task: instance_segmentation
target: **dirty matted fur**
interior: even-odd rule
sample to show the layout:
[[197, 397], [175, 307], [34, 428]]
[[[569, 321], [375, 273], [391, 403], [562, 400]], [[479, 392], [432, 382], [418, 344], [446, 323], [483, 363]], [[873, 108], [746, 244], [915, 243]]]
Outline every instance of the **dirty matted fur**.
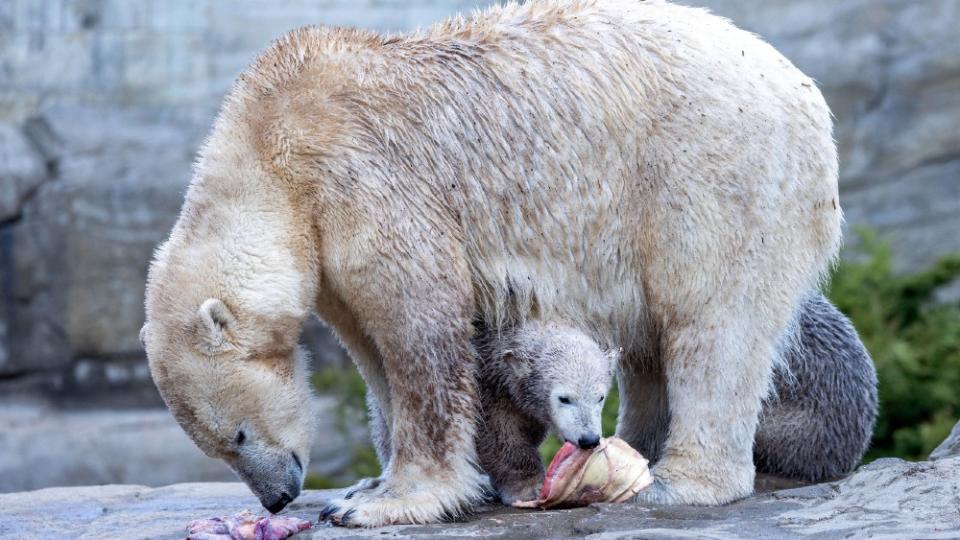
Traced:
[[[480, 497], [483, 482], [474, 447], [478, 402], [471, 320], [477, 314], [496, 328], [534, 318], [569, 321], [604, 346], [624, 346], [623, 412], [619, 430], [628, 436], [649, 419], [649, 395], [669, 394], [670, 426], [653, 485], [638, 498], [661, 503], [721, 504], [752, 492], [752, 443], [779, 342], [805, 293], [815, 287], [839, 247], [841, 215], [837, 197], [837, 159], [828, 109], [814, 83], [762, 40], [702, 10], [655, 2], [608, 0], [542, 0], [493, 8], [466, 19], [455, 18], [416, 34], [386, 36], [350, 29], [304, 28], [276, 41], [241, 77], [227, 98], [202, 151], [179, 219], [150, 267], [143, 336], [155, 382], [177, 420], [204, 451], [227, 460], [268, 507], [280, 508], [298, 492], [309, 440], [307, 375], [294, 350], [299, 327], [312, 310], [335, 329], [372, 389], [391, 433], [383, 482], [332, 503], [324, 517], [337, 523], [363, 526], [432, 521], [460, 513]], [[655, 354], [662, 359], [662, 377], [649, 377], [644, 363]]]

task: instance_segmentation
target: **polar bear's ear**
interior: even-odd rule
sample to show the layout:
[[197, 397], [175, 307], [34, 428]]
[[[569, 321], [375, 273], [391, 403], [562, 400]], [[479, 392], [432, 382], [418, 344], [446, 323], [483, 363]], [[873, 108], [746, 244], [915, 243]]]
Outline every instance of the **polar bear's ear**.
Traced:
[[201, 336], [208, 348], [215, 350], [222, 348], [228, 341], [229, 337], [236, 325], [236, 320], [230, 310], [220, 299], [211, 298], [204, 301], [199, 308], [198, 315], [201, 322], [201, 326], [204, 331]]
[[144, 323], [139, 333], [139, 339], [141, 344], [144, 349], [146, 348], [146, 340], [148, 329], [148, 323]]
[[623, 351], [623, 347], [618, 347], [620, 348], [615, 348], [608, 350], [606, 354], [608, 358], [612, 365], [616, 365], [619, 361], [622, 355]]

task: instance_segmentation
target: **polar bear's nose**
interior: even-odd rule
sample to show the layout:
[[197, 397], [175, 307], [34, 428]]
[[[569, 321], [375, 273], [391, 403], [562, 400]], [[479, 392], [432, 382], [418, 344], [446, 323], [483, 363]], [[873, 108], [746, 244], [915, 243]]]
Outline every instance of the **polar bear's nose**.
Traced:
[[593, 434], [588, 435], [583, 435], [578, 439], [577, 444], [581, 449], [591, 449], [596, 447], [599, 443], [600, 439], [599, 435]]
[[267, 508], [268, 511], [273, 514], [277, 514], [278, 513], [285, 508], [287, 504], [294, 499], [287, 493], [283, 491], [277, 501], [271, 504]]

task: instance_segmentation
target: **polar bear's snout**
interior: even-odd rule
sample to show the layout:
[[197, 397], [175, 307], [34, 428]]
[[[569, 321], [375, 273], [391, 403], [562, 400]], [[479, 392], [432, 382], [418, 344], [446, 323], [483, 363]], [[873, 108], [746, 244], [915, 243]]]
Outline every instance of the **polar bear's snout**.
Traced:
[[278, 513], [300, 494], [304, 473], [300, 458], [293, 452], [267, 450], [263, 452], [241, 454], [229, 464], [259, 499], [263, 507], [272, 513]]

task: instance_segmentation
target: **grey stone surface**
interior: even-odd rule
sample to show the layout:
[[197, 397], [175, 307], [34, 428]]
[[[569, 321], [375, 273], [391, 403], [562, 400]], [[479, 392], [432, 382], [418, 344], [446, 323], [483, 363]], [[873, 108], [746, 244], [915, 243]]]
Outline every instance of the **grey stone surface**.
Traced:
[[41, 155], [18, 126], [8, 122], [0, 122], [0, 222], [7, 221], [16, 217], [23, 202], [27, 195], [37, 188], [46, 176], [45, 161]]
[[[0, 403], [0, 492], [13, 492], [47, 487], [131, 483], [155, 486], [182, 481], [232, 481], [237, 478], [221, 461], [207, 457], [191, 442], [166, 409], [138, 409], [122, 411], [95, 410], [87, 411], [58, 411], [42, 405]], [[368, 437], [362, 426], [343, 432], [336, 427], [330, 410], [336, 405], [332, 398], [319, 398], [314, 403], [317, 435], [311, 452], [310, 473], [328, 476], [337, 474], [352, 460], [356, 447]]]
[[958, 422], [951, 431], [948, 437], [931, 453], [930, 458], [932, 460], [943, 459], [960, 456], [960, 422]]
[[60, 108], [49, 116], [50, 126], [67, 149], [56, 161], [57, 177], [44, 183], [11, 228], [10, 275], [5, 275], [13, 298], [9, 308], [11, 360], [0, 367], [0, 375], [63, 368], [79, 357], [139, 357], [138, 331], [143, 321], [143, 293], [147, 264], [154, 248], [171, 227], [181, 204], [181, 192], [189, 176], [191, 154], [187, 149], [200, 135], [188, 126], [158, 123], [149, 114], [109, 113], [83, 108]]
[[7, 335], [6, 322], [4, 319], [3, 314], [0, 314], [0, 365], [6, 364], [9, 360], [9, 354], [7, 350]]
[[[528, 540], [532, 538], [654, 539], [683, 538], [733, 539], [742, 538], [915, 538], [942, 539], [960, 537], [960, 459], [954, 458], [933, 462], [911, 463], [893, 459], [877, 461], [838, 482], [761, 494], [723, 507], [647, 507], [631, 504], [601, 504], [573, 510], [529, 511], [487, 506], [460, 522], [421, 526], [394, 526], [369, 530], [342, 529], [319, 525], [295, 538], [494, 538]], [[0, 536], [12, 538], [139, 538], [166, 539], [183, 538], [185, 524], [194, 519], [230, 514], [246, 508], [261, 512], [257, 501], [241, 483], [207, 484], [197, 483], [154, 488], [132, 485], [117, 485], [83, 488], [56, 488], [0, 496]], [[307, 491], [284, 512], [315, 521], [326, 500], [338, 494], [332, 491]]]

